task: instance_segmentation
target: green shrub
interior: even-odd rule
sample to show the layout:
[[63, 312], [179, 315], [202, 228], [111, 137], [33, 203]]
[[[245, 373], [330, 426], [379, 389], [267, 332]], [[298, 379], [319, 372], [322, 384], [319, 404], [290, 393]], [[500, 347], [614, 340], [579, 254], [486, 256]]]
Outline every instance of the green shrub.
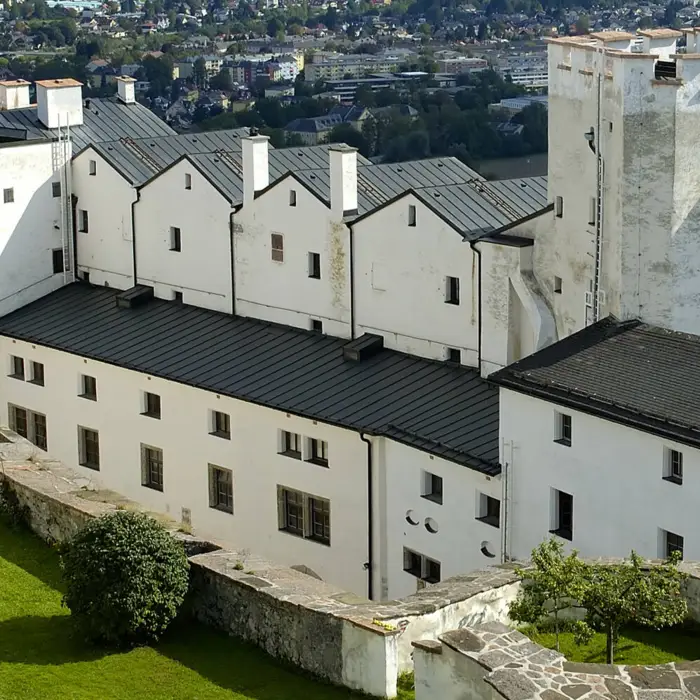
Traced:
[[62, 561], [66, 590], [64, 601], [89, 641], [118, 646], [134, 646], [156, 641], [176, 616], [188, 589], [188, 562], [183, 547], [157, 522], [147, 515], [131, 511], [118, 511], [90, 522], [71, 540], [62, 556]]

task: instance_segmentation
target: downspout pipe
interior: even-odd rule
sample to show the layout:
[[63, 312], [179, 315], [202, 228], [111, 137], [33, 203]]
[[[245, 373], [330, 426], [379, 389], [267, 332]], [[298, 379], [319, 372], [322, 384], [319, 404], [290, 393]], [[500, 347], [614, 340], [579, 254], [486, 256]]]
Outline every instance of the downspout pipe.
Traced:
[[234, 221], [234, 216], [241, 209], [241, 205], [234, 207], [230, 214], [229, 221], [230, 243], [230, 263], [231, 273], [232, 315], [236, 316], [236, 288], [235, 283], [236, 279], [235, 272], [235, 244]]
[[135, 287], [138, 283], [137, 264], [137, 256], [136, 233], [135, 208], [140, 201], [141, 190], [137, 188], [136, 193], [137, 195], [135, 200], [131, 203], [132, 243], [133, 271], [133, 283]]
[[481, 252], [475, 245], [480, 241], [476, 239], [469, 241], [469, 245], [476, 255], [477, 257], [477, 276], [478, 312], [477, 326], [478, 328], [478, 345], [477, 349], [478, 357], [478, 369], [481, 374], [482, 356], [482, 269]]
[[368, 520], [368, 544], [367, 548], [368, 554], [368, 560], [365, 566], [368, 573], [367, 587], [369, 600], [373, 600], [374, 587], [373, 584], [374, 560], [374, 546], [373, 539], [374, 535], [373, 502], [373, 459], [372, 442], [366, 437], [365, 433], [360, 433], [360, 438], [367, 446], [367, 498]]
[[354, 268], [355, 247], [354, 244], [354, 232], [352, 224], [348, 225], [349, 231], [349, 273], [350, 277], [349, 281], [350, 299], [350, 319], [351, 339], [356, 339], [355, 316], [355, 291]]

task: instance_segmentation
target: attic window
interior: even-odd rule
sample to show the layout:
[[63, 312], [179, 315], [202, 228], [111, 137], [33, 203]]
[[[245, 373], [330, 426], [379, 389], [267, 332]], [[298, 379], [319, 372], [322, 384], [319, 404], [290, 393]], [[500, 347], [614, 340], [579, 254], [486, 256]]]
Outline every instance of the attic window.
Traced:
[[96, 174], [97, 167], [96, 166], [96, 161], [94, 160], [90, 160], [89, 163], [89, 175], [91, 176], [95, 176]]
[[185, 189], [187, 190], [191, 190], [192, 188], [192, 178], [191, 174], [187, 173], [185, 175]]
[[289, 194], [289, 206], [292, 207], [296, 207], [297, 203], [297, 195], [296, 190], [290, 189]]
[[416, 209], [415, 205], [409, 205], [408, 210], [408, 226], [412, 227], [416, 227]]

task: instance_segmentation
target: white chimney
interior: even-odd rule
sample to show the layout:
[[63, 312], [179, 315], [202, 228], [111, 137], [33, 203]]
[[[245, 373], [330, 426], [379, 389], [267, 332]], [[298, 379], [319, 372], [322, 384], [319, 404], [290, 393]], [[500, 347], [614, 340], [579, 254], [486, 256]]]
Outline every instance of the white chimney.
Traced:
[[118, 93], [118, 97], [121, 102], [125, 104], [133, 104], [136, 102], [135, 97], [135, 85], [136, 81], [134, 78], [127, 76], [120, 76], [116, 78]]
[[269, 182], [268, 153], [268, 145], [269, 137], [260, 135], [241, 138], [242, 147], [244, 203], [252, 201], [256, 192], [261, 190], [268, 186]]
[[36, 81], [37, 101], [37, 112], [39, 120], [47, 127], [53, 129], [60, 127], [83, 125], [82, 83], [72, 79], [60, 79]]
[[329, 147], [330, 167], [330, 188], [331, 212], [339, 218], [348, 213], [356, 212], [358, 208], [357, 181], [357, 149], [343, 144], [335, 144]]
[[29, 91], [30, 82], [20, 79], [15, 80], [0, 81], [0, 110], [13, 110], [30, 106]]

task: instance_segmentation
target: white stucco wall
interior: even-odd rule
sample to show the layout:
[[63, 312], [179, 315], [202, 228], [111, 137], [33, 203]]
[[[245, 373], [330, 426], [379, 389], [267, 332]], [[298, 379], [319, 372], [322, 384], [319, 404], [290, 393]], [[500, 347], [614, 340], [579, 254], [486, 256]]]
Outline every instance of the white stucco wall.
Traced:
[[[188, 160], [182, 160], [145, 185], [140, 190], [140, 201], [135, 205], [137, 270], [138, 283], [153, 286], [156, 298], [172, 299], [175, 291], [182, 292], [184, 303], [228, 313], [232, 312], [232, 261], [230, 224], [231, 204]], [[179, 227], [181, 232], [181, 252], [171, 250], [171, 227]], [[185, 189], [185, 174], [191, 175], [191, 189]]]
[[[127, 180], [90, 147], [75, 158], [72, 164], [73, 192], [77, 199], [76, 208], [88, 211], [88, 233], [76, 231], [78, 272], [88, 272], [92, 283], [126, 290], [133, 285], [133, 257], [132, 204], [137, 198], [136, 191]], [[96, 162], [96, 175], [90, 175], [90, 160]]]
[[[382, 598], [396, 599], [415, 593], [417, 589], [417, 578], [403, 570], [403, 547], [408, 548], [441, 563], [441, 580], [500, 561], [501, 549], [501, 529], [476, 520], [479, 493], [501, 500], [501, 477], [490, 477], [471, 469], [388, 439], [384, 441], [385, 480], [382, 486], [384, 495], [379, 500], [387, 505], [379, 518], [385, 518], [381, 525], [386, 543], [385, 556], [382, 561]], [[424, 470], [443, 478], [443, 503], [439, 504], [422, 497]], [[485, 557], [480, 550], [483, 541], [489, 542], [495, 558]], [[437, 525], [438, 533], [431, 533], [424, 526], [428, 517]], [[406, 519], [408, 510], [418, 525], [411, 525]]]
[[[458, 233], [412, 195], [407, 195], [354, 225], [354, 266], [355, 320], [358, 335], [366, 332], [384, 335], [385, 347], [432, 359], [445, 360], [448, 347], [462, 350], [462, 365], [474, 366], [478, 365], [478, 312], [477, 263], [475, 254]], [[446, 276], [460, 278], [460, 305], [445, 303]], [[408, 206], [416, 206], [416, 227], [408, 226]]]
[[[312, 319], [322, 321], [324, 333], [340, 337], [350, 338], [349, 231], [342, 221], [334, 220], [328, 207], [294, 179], [288, 177], [247, 204], [235, 215], [236, 309], [238, 314], [286, 324], [291, 326], [310, 329]], [[271, 237], [273, 233], [282, 234], [284, 242], [284, 261], [279, 262], [271, 260]], [[308, 255], [311, 251], [321, 255], [321, 279], [309, 278]], [[296, 191], [296, 206], [290, 206], [290, 190]]]
[[[52, 180], [58, 181], [58, 174], [54, 174], [52, 160], [52, 143], [4, 144], [0, 149], [0, 316], [42, 297], [63, 285], [63, 274], [53, 274], [52, 250], [62, 247], [60, 224], [60, 198], [52, 197]], [[5, 204], [3, 198], [3, 189], [12, 188], [14, 192], [14, 202]]]
[[[532, 549], [549, 536], [551, 509], [551, 490], [556, 489], [573, 495], [574, 526], [572, 542], [564, 541], [567, 548], [577, 548], [583, 556], [627, 556], [633, 548], [642, 557], [655, 558], [661, 554], [661, 529], [684, 536], [684, 558], [697, 561], [700, 557], [700, 541], [695, 535], [700, 526], [696, 495], [700, 486], [700, 451], [693, 448], [590, 415], [505, 389], [500, 390], [501, 437], [504, 444], [500, 462], [510, 464], [512, 477], [508, 488], [512, 496], [508, 531], [510, 556], [516, 559], [527, 559]], [[683, 452], [683, 485], [677, 485], [663, 479], [664, 447]], [[572, 415], [572, 445], [568, 447], [554, 442], [555, 415], [557, 411]]]
[[[8, 402], [47, 415], [49, 453], [87, 476], [157, 512], [165, 512], [180, 521], [183, 508], [190, 509], [192, 526], [199, 533], [287, 565], [305, 564], [323, 578], [361, 596], [367, 595], [367, 489], [366, 446], [356, 433], [160, 379], [42, 347], [0, 337], [0, 353], [2, 357], [0, 423], [8, 422]], [[331, 546], [327, 546], [278, 531], [277, 484], [331, 500]], [[280, 428], [328, 441], [329, 469], [277, 454]], [[209, 508], [208, 469], [209, 463], [233, 470], [234, 515]], [[141, 486], [140, 443], [164, 449], [164, 493]], [[101, 467], [99, 472], [78, 466], [78, 426], [99, 430]], [[8, 378], [10, 354], [33, 360], [45, 363], [45, 387]], [[211, 409], [230, 414], [232, 435], [230, 441], [209, 434]], [[161, 395], [162, 420], [141, 415], [143, 390]], [[97, 377], [97, 402], [78, 397], [81, 373]]]
[[378, 632], [370, 630], [365, 625], [357, 626], [344, 619], [342, 625], [342, 656], [343, 660], [342, 677], [344, 685], [361, 690], [374, 696], [390, 698], [396, 697], [397, 678], [399, 673], [397, 647], [398, 636], [394, 634], [386, 634], [383, 629]]

